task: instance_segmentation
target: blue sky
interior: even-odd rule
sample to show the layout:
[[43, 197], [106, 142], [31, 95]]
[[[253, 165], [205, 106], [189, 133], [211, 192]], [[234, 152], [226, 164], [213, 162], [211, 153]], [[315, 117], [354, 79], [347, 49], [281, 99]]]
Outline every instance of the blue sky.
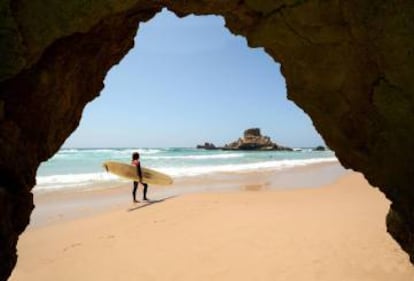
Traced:
[[207, 140], [221, 146], [240, 137], [245, 129], [253, 127], [260, 127], [263, 135], [267, 135], [280, 144], [295, 147], [320, 145], [324, 142], [314, 128], [308, 116], [292, 102], [287, 100], [285, 82], [278, 65], [260, 48], [249, 48], [244, 38], [231, 34], [224, 26], [224, 19], [216, 16], [190, 16], [180, 19], [168, 11], [163, 11], [147, 23], [141, 24], [135, 42], [135, 46], [123, 59], [120, 63], [112, 68], [105, 79], [105, 87], [100, 96], [86, 107], [79, 127], [65, 143], [63, 147], [192, 147]]

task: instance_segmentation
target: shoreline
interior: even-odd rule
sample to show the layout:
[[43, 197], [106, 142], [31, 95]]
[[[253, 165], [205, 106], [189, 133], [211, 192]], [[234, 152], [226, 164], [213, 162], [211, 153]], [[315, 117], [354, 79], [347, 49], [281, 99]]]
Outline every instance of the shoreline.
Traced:
[[[274, 171], [268, 171], [229, 173], [219, 173], [175, 179], [172, 186], [150, 186], [148, 194], [150, 199], [154, 200], [191, 193], [234, 191], [248, 191], [315, 188], [332, 183], [341, 176], [351, 172], [342, 167], [337, 161], [333, 163], [317, 163], [304, 166], [293, 167]], [[34, 191], [34, 200], [35, 206], [28, 229], [45, 226], [63, 221], [77, 219], [113, 210], [131, 203], [131, 183], [118, 181], [114, 183], [97, 184], [92, 186], [75, 188], [44, 191], [44, 190]], [[140, 184], [137, 196], [140, 201], [142, 188]]]
[[[145, 162], [142, 163], [144, 167], [151, 168], [169, 175], [174, 178], [200, 177], [220, 173], [244, 173], [259, 171], [275, 171], [293, 167], [326, 162], [338, 162], [332, 152], [272, 152], [238, 152], [212, 153], [208, 151], [201, 151], [181, 148], [179, 149], [151, 149], [144, 154]], [[51, 159], [40, 166], [36, 178], [37, 184], [33, 190], [40, 192], [46, 192], [71, 189], [82, 189], [98, 184], [108, 186], [119, 183], [117, 176], [105, 172], [101, 167], [103, 162], [109, 159], [127, 163], [132, 150], [120, 150], [106, 149], [100, 150], [88, 150], [60, 151]]]
[[[129, 204], [129, 187], [105, 191], [110, 199], [113, 191], [127, 192], [118, 207], [72, 219], [64, 219], [42, 226], [29, 228], [21, 237], [18, 246], [19, 261], [10, 281], [25, 280], [41, 281], [56, 280], [158, 280], [270, 280], [321, 281], [406, 281], [414, 278], [414, 269], [407, 256], [386, 232], [384, 219], [389, 207], [389, 201], [377, 190], [369, 185], [361, 174], [348, 172], [331, 182], [317, 188], [287, 188], [208, 190], [188, 193], [173, 197], [166, 196], [151, 204]], [[304, 169], [316, 178], [319, 174], [314, 170]], [[292, 176], [297, 177], [297, 171]]]

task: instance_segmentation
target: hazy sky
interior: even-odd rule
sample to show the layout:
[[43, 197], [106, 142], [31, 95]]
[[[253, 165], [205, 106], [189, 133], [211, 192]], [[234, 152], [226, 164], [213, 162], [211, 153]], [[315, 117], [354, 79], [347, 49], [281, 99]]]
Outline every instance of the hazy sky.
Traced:
[[261, 49], [248, 48], [245, 38], [231, 34], [224, 26], [224, 19], [216, 16], [190, 16], [180, 19], [165, 10], [147, 23], [141, 24], [135, 42], [135, 46], [118, 65], [113, 67], [105, 79], [105, 87], [100, 96], [86, 107], [79, 127], [65, 143], [64, 147], [192, 147], [207, 140], [221, 146], [240, 137], [245, 129], [253, 127], [260, 127], [263, 135], [267, 135], [280, 144], [290, 146], [315, 146], [323, 143], [307, 115], [292, 102], [287, 100], [285, 82], [280, 73], [279, 66]]

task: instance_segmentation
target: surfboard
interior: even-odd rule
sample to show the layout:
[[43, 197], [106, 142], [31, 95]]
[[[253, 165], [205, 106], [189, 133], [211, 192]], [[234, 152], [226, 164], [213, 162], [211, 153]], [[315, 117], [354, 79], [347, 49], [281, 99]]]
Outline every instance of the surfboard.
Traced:
[[[113, 161], [107, 161], [102, 164], [106, 171], [116, 175], [120, 177], [134, 181], [139, 181], [139, 176], [138, 178], [136, 167], [132, 165], [121, 162]], [[163, 173], [147, 168], [141, 166], [142, 176], [142, 181], [146, 183], [158, 185], [170, 185], [174, 182], [171, 177]]]

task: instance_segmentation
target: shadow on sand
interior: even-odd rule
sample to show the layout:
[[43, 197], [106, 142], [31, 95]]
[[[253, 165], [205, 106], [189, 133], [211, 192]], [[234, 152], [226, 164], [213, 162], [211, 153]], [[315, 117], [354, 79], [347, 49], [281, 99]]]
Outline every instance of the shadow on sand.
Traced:
[[161, 203], [167, 200], [177, 197], [177, 195], [173, 195], [175, 196], [170, 196], [162, 199], [156, 200], [151, 200], [144, 203], [139, 203], [139, 205], [138, 206], [127, 209], [128, 212], [134, 211], [145, 207], [152, 206], [150, 205]]

